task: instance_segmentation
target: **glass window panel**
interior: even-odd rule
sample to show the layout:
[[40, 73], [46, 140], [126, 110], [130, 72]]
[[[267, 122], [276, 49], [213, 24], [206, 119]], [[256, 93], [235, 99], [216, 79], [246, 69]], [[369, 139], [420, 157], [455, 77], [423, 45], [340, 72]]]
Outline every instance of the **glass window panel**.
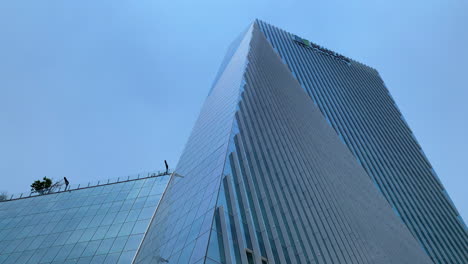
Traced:
[[82, 229], [87, 228], [89, 224], [90, 224], [94, 217], [92, 216], [87, 216], [82, 219], [77, 227], [78, 229]]
[[105, 235], [110, 227], [111, 226], [102, 226], [98, 228], [92, 239], [93, 240], [100, 239], [102, 239], [106, 236]]
[[113, 264], [117, 263], [121, 253], [120, 252], [116, 253], [108, 254], [106, 258], [104, 263], [109, 264]]
[[85, 230], [75, 230], [71, 235], [67, 241], [66, 244], [72, 244], [77, 243], [81, 236], [83, 235], [84, 231]]
[[64, 247], [63, 245], [56, 256], [55, 255], [54, 261], [64, 261], [68, 256], [74, 247], [76, 245], [64, 245]]
[[140, 243], [143, 238], [143, 234], [139, 234], [141, 235], [133, 235], [129, 236], [127, 242], [125, 246], [124, 251], [132, 250], [136, 250], [138, 247]]
[[118, 212], [108, 212], [101, 223], [101, 225], [111, 225], [113, 223]]
[[122, 253], [119, 259], [118, 264], [126, 264], [131, 263], [136, 252], [134, 251], [127, 251]]
[[104, 214], [99, 214], [101, 215], [95, 215], [93, 219], [89, 224], [88, 227], [96, 227], [100, 225], [105, 216]]
[[106, 234], [105, 238], [117, 237], [118, 234], [122, 226], [122, 224], [115, 224], [111, 226]]
[[[38, 249], [43, 242], [46, 237], [45, 235], [41, 236], [37, 236], [35, 240], [33, 241], [29, 247], [29, 249]], [[16, 239], [10, 246], [6, 248], [4, 252], [7, 253], [9, 253], [9, 251], [8, 249], [12, 247], [16, 247], [15, 242], [16, 244]]]
[[140, 213], [140, 210], [136, 209], [135, 210], [131, 210], [128, 215], [126, 219], [126, 222], [129, 222], [138, 220], [138, 217]]
[[128, 222], [123, 224], [121, 229], [120, 229], [118, 237], [119, 236], [126, 236], [130, 235], [135, 224], [135, 222]]
[[[21, 252], [21, 256], [17, 259], [15, 263], [18, 264], [24, 264], [28, 262], [32, 256], [34, 251], [30, 251], [26, 252]], [[1, 259], [0, 262], [1, 263], [2, 263]]]
[[[39, 263], [42, 257], [45, 255], [46, 251], [44, 250], [36, 250], [35, 252], [34, 250], [34, 255], [29, 259], [28, 264], [37, 263]], [[7, 259], [7, 263], [9, 263], [8, 261]]]
[[95, 228], [85, 229], [83, 234], [79, 240], [79, 242], [90, 241], [96, 232], [97, 228], [98, 229], [97, 227]]
[[107, 254], [111, 248], [113, 243], [115, 239], [116, 238], [108, 238], [110, 239], [106, 239], [102, 240], [102, 241], [97, 251], [97, 254]]
[[148, 226], [148, 221], [142, 220], [141, 221], [137, 221], [133, 229], [132, 234], [144, 233], [146, 230]]
[[199, 259], [204, 257], [206, 252], [206, 246], [208, 241], [209, 235], [210, 232], [206, 232], [206, 233], [199, 237], [196, 241], [195, 247], [191, 258], [191, 262], [199, 260]]
[[142, 188], [138, 196], [139, 197], [148, 196], [151, 190], [151, 188], [149, 187], [146, 187]]
[[8, 258], [6, 259], [5, 263], [15, 263], [17, 260], [21, 255], [20, 253], [12, 253], [14, 254], [10, 254]]
[[105, 260], [107, 255], [96, 255], [98, 256], [94, 256], [90, 264], [100, 264], [104, 263]]
[[146, 207], [148, 208], [143, 208], [141, 211], [140, 215], [138, 216], [138, 220], [149, 219], [153, 216], [155, 209], [151, 207]]
[[54, 245], [64, 245], [69, 238], [73, 232], [69, 231], [67, 232], [65, 232], [61, 233], [55, 242]]
[[81, 255], [85, 249], [88, 243], [89, 242], [80, 242], [82, 243], [77, 243], [74, 247], [70, 253], [67, 258], [69, 259], [73, 259], [81, 257]]
[[[27, 237], [29, 238], [25, 238], [15, 250], [15, 251], [19, 252], [24, 251], [28, 249], [29, 249], [29, 245], [33, 242], [35, 238], [33, 237]], [[1, 245], [0, 247], [0, 252], [2, 252]], [[6, 245], [9, 242], [5, 242]]]
[[120, 252], [122, 251], [125, 245], [128, 238], [127, 236], [122, 236], [124, 237], [117, 237], [114, 242], [112, 246], [112, 247], [109, 252], [111, 253]]
[[97, 250], [101, 242], [101, 240], [95, 240], [97, 241], [93, 241], [89, 242], [86, 248], [82, 254], [82, 256], [86, 257], [89, 256], [93, 256]]
[[120, 209], [120, 211], [127, 211], [133, 208], [132, 207], [132, 206], [134, 202], [133, 200], [129, 201], [125, 201]]
[[82, 219], [83, 218], [72, 218], [74, 219], [70, 219], [70, 221], [68, 223], [67, 227], [64, 229], [68, 231], [75, 230], [79, 224]]
[[196, 241], [193, 241], [187, 246], [183, 249], [179, 258], [178, 263], [189, 263], [190, 258], [192, 254], [195, 242]]
[[119, 212], [115, 218], [114, 223], [114, 224], [119, 223], [124, 223], [126, 218], [127, 218], [127, 216], [129, 212], [130, 211], [122, 211], [124, 212]]
[[39, 248], [47, 248], [51, 246], [52, 246], [59, 236], [59, 234], [52, 234], [47, 236], [46, 236], [43, 242]]
[[48, 262], [52, 262], [60, 250], [61, 248], [61, 246], [57, 246], [55, 247], [49, 248], [45, 250], [46, 252], [41, 261], [41, 263]]
[[89, 256], [87, 257], [83, 257], [77, 260], [79, 261], [76, 263], [81, 264], [89, 264], [92, 260], [93, 256]]
[[161, 196], [159, 193], [158, 195], [154, 195], [148, 196], [148, 197], [145, 203], [145, 207], [151, 207], [155, 208], [158, 203], [161, 197]]

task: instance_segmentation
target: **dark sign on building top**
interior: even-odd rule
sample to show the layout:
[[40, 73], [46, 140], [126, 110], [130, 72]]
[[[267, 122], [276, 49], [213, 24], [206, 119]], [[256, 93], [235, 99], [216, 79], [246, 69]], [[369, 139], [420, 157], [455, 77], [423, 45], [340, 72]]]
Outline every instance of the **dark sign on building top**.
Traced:
[[296, 35], [294, 35], [294, 40], [302, 45], [312, 49], [323, 54], [328, 55], [334, 57], [334, 58], [345, 62], [348, 64], [350, 64], [350, 59], [342, 55], [311, 42], [309, 40], [303, 39]]

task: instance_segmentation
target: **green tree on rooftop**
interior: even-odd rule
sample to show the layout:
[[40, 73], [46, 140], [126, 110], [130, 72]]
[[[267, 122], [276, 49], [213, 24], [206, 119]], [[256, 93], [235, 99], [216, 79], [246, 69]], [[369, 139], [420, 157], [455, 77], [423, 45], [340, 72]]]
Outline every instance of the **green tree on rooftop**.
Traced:
[[58, 182], [53, 183], [53, 180], [47, 177], [43, 177], [43, 181], [39, 180], [34, 181], [31, 185], [31, 190], [32, 192], [36, 192], [40, 194], [44, 194], [52, 192], [60, 188], [63, 184], [64, 183]]

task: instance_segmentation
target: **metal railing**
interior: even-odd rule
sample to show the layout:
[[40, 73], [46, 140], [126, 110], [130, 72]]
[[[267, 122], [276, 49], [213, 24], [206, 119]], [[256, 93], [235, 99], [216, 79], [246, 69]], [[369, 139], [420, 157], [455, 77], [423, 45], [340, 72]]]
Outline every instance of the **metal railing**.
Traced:
[[104, 180], [92, 181], [87, 183], [73, 184], [69, 184], [68, 187], [64, 184], [52, 190], [47, 190], [42, 193], [40, 193], [33, 191], [26, 192], [8, 195], [2, 199], [0, 199], [0, 202], [3, 202], [20, 199], [57, 193], [82, 189], [111, 184], [136, 180], [147, 178], [158, 177], [172, 174], [172, 170], [166, 171], [154, 171], [143, 173], [134, 174], [126, 176], [106, 179]]

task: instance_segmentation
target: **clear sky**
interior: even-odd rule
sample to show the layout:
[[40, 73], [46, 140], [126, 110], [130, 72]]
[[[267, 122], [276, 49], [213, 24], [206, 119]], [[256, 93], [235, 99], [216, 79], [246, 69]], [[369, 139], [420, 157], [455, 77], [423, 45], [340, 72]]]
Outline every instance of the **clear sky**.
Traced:
[[468, 175], [466, 171], [468, 142], [468, 89], [466, 79], [468, 75], [468, 3], [463, 0], [387, 1], [381, 0], [363, 1], [240, 1], [117, 0], [43, 1], [4, 0], [0, 2], [0, 191], [15, 193], [27, 191], [32, 181], [45, 176], [60, 179], [65, 176], [73, 183], [82, 183], [164, 168], [164, 159], [175, 166], [226, 50], [231, 41], [255, 19], [259, 18], [373, 67], [378, 70], [463, 217], [468, 220]]

